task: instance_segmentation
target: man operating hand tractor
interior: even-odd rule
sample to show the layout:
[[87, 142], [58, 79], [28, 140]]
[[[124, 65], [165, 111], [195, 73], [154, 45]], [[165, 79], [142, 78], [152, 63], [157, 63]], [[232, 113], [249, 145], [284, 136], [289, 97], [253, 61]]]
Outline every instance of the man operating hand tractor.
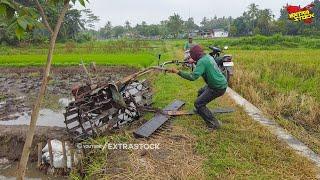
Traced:
[[206, 83], [205, 86], [198, 90], [198, 96], [194, 104], [196, 111], [205, 121], [209, 128], [214, 129], [218, 129], [221, 125], [220, 123], [206, 106], [210, 102], [218, 97], [222, 96], [226, 91], [228, 84], [226, 79], [224, 75], [222, 74], [213, 58], [209, 55], [205, 54], [203, 50], [199, 45], [196, 45], [191, 48], [190, 53], [191, 58], [189, 62], [193, 62], [197, 65], [193, 72], [189, 73], [189, 72], [180, 71], [174, 68], [167, 70], [172, 73], [176, 73], [183, 78], [188, 80], [193, 81], [197, 80], [201, 75]]

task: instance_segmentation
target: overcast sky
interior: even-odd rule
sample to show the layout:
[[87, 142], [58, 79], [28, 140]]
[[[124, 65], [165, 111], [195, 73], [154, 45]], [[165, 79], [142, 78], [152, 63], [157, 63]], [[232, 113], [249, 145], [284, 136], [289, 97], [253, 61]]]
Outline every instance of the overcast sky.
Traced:
[[[100, 22], [96, 24], [96, 28], [102, 27], [107, 21], [111, 21], [113, 26], [118, 25], [123, 25], [127, 19], [133, 26], [146, 20], [147, 24], [155, 23], [156, 24], [163, 20], [167, 19], [171, 15], [177, 13], [182, 16], [182, 18], [186, 20], [189, 16], [194, 17], [196, 23], [199, 24], [203, 17], [214, 17], [215, 15], [219, 17], [226, 16], [238, 17], [245, 11], [249, 4], [254, 3], [258, 4], [260, 8], [269, 8], [278, 18], [280, 9], [287, 4], [304, 6], [312, 2], [314, 0], [88, 0], [91, 2], [86, 6], [94, 11], [94, 14], [100, 17]], [[75, 7], [79, 8], [81, 6], [78, 5]]]

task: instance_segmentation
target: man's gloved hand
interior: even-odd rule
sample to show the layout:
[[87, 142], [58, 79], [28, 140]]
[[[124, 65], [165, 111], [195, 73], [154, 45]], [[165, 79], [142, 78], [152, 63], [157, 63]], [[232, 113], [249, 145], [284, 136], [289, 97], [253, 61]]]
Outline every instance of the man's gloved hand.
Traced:
[[167, 72], [172, 73], [178, 73], [180, 71], [175, 68], [169, 68], [168, 67]]

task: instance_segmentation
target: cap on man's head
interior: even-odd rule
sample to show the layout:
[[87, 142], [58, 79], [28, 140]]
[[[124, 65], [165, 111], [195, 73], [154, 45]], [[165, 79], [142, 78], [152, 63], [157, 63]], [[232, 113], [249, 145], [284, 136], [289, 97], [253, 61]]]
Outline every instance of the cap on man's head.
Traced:
[[190, 55], [193, 60], [197, 61], [204, 55], [206, 54], [204, 52], [200, 45], [194, 45], [190, 50]]

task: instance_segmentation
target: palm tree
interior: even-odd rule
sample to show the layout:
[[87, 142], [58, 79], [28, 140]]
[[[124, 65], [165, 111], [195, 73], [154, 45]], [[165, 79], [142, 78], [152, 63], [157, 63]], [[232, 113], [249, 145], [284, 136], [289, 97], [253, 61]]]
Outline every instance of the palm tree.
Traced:
[[250, 19], [249, 20], [251, 24], [252, 28], [252, 32], [255, 28], [255, 22], [257, 19], [257, 17], [259, 13], [259, 6], [253, 3], [249, 5], [248, 8], [248, 15]]
[[129, 30], [131, 29], [131, 25], [129, 21], [127, 20], [125, 23], [125, 27], [128, 31]]

